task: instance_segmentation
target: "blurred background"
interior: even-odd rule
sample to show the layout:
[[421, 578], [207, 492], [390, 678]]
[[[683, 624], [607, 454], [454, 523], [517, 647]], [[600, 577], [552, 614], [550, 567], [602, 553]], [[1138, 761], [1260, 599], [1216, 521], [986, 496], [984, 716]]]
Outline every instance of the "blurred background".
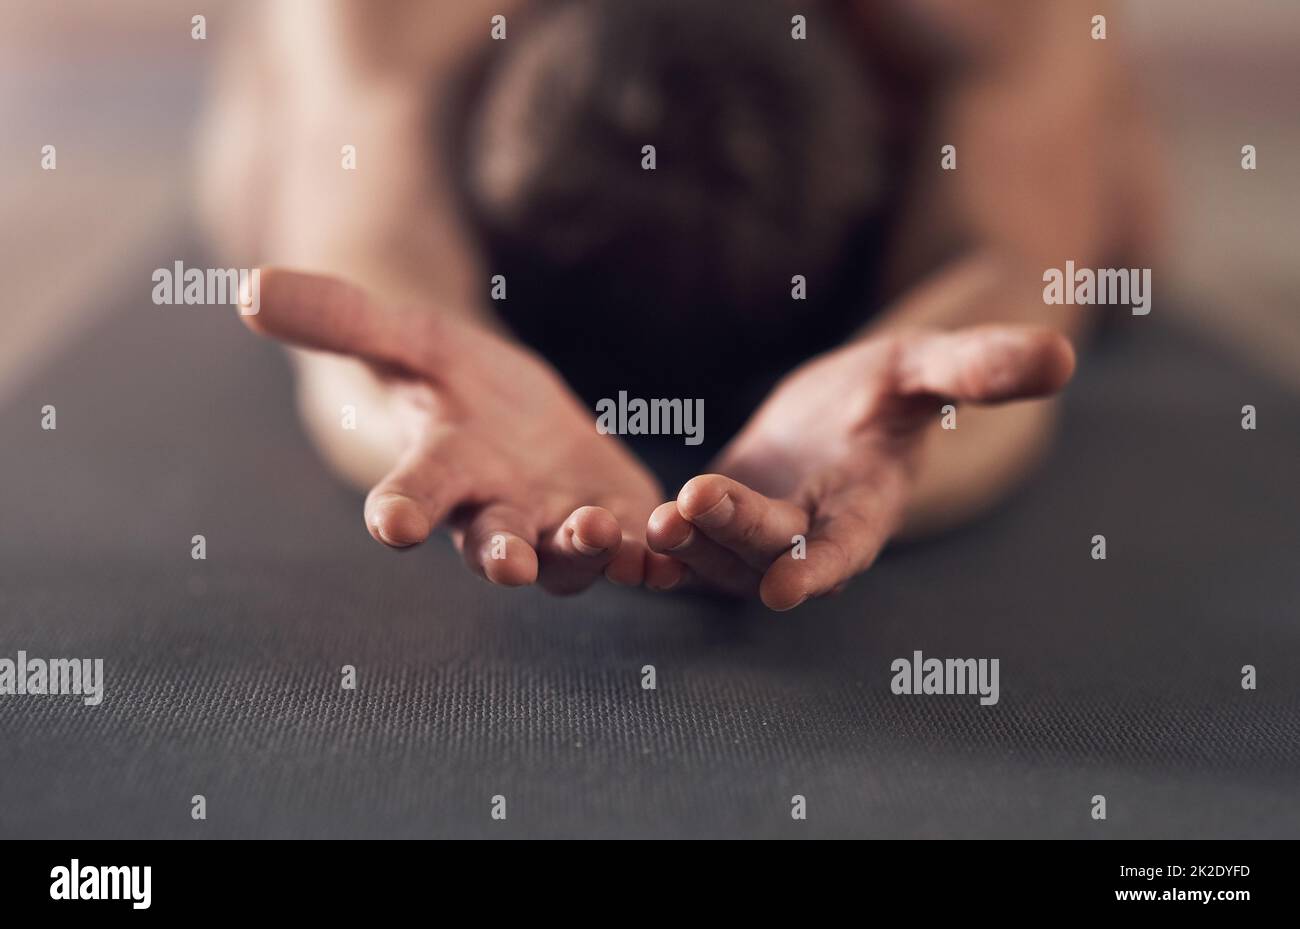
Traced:
[[[838, 600], [809, 604], [799, 623], [773, 623], [760, 606], [718, 619], [717, 603], [600, 588], [577, 600], [555, 601], [536, 591], [489, 597], [446, 543], [397, 559], [361, 531], [357, 497], [321, 469], [291, 414], [289, 366], [223, 314], [177, 314], [166, 328], [147, 302], [158, 257], [196, 255], [196, 146], [211, 79], [243, 5], [235, 0], [0, 0], [0, 267], [10, 295], [0, 312], [0, 411], [34, 431], [41, 404], [55, 401], [69, 427], [35, 442], [6, 425], [0, 500], [0, 654], [100, 655], [113, 664], [113, 698], [93, 713], [70, 701], [0, 701], [0, 836], [491, 836], [483, 790], [510, 794], [512, 835], [788, 836], [791, 792], [817, 798], [811, 834], [852, 836], [1097, 836], [1085, 799], [1111, 795], [1110, 837], [1300, 836], [1300, 630], [1295, 621], [1300, 498], [1293, 492], [1300, 385], [1296, 206], [1300, 201], [1300, 4], [1295, 0], [1135, 0], [1108, 21], [1110, 37], [1124, 42], [1164, 138], [1171, 202], [1169, 261], [1155, 279], [1155, 319], [1089, 357], [1050, 464], [981, 529], [897, 552]], [[885, 687], [889, 659], [919, 648], [932, 655], [1003, 655], [1006, 703], [993, 715], [966, 701], [896, 701]], [[668, 683], [649, 705], [633, 674], [650, 656]], [[335, 670], [344, 663], [364, 669], [365, 700], [340, 691]], [[305, 30], [335, 0], [249, 0], [292, 5]], [[1281, 429], [1239, 430], [1237, 409], [1256, 403]], [[1099, 566], [1079, 542], [1108, 532], [1115, 557]], [[1260, 664], [1260, 691], [1243, 692], [1237, 668]], [[212, 798], [212, 822], [190, 819], [196, 791]], [[211, 539], [212, 560], [190, 557], [195, 531]], [[57, 145], [58, 171], [40, 170], [43, 145]], [[1242, 145], [1258, 148], [1258, 171], [1240, 169]], [[190, 38], [194, 14], [206, 16], [207, 40]]]
[[[236, 0], [206, 0], [192, 9], [164, 0], [130, 0], [109, 5], [92, 0], [0, 0], [0, 215], [4, 216], [0, 269], [8, 289], [0, 351], [0, 399], [109, 302], [131, 258], [192, 227], [194, 128], [202, 113], [210, 74], [242, 5]], [[1295, 117], [1300, 88], [1300, 7], [1294, 0], [1144, 0], [1125, 5], [1109, 27], [1133, 52], [1135, 74], [1143, 81], [1165, 138], [1172, 200], [1170, 266], [1156, 282], [1156, 312], [1179, 312], [1227, 348], [1300, 391], [1300, 326], [1295, 299], [1300, 290], [1295, 211], [1300, 195], [1300, 121]], [[58, 172], [40, 170], [40, 151], [46, 143], [58, 146]], [[1256, 145], [1260, 168], [1250, 173], [1239, 168], [1243, 144]], [[197, 12], [207, 17], [208, 39], [191, 40], [189, 18]]]

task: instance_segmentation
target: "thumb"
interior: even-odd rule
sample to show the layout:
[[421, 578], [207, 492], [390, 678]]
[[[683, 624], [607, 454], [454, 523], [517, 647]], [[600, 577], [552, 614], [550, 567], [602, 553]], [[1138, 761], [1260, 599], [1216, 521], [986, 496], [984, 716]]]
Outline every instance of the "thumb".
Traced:
[[241, 318], [252, 331], [301, 347], [350, 355], [383, 367], [395, 366], [436, 380], [463, 355], [462, 347], [466, 327], [431, 309], [389, 306], [370, 297], [362, 288], [334, 277], [275, 268], [261, 268], [250, 277], [249, 291], [241, 294]]
[[902, 342], [896, 358], [893, 381], [897, 392], [903, 396], [936, 395], [969, 402], [994, 403], [1047, 396], [1057, 392], [1070, 380], [1075, 368], [1075, 353], [1069, 341], [1059, 332], [1049, 327], [989, 325], [944, 332], [916, 332], [900, 336]]

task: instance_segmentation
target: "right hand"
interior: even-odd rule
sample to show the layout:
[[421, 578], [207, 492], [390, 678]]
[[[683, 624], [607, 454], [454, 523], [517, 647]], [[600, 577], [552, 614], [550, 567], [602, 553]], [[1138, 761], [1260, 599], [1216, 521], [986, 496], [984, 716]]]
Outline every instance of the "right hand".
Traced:
[[332, 278], [277, 269], [260, 271], [260, 312], [241, 317], [252, 330], [290, 344], [351, 356], [365, 363], [385, 386], [401, 431], [401, 453], [388, 474], [371, 489], [365, 503], [365, 523], [374, 539], [400, 549], [421, 543], [438, 527], [446, 523], [469, 568], [497, 585], [516, 586], [539, 583], [552, 593], [581, 592], [602, 574], [623, 585], [640, 585], [662, 556], [648, 551], [644, 538], [648, 516], [664, 495], [654, 478], [615, 437], [598, 434], [594, 419], [553, 369], [530, 351], [482, 328], [440, 315], [434, 308], [382, 306], [356, 287]]

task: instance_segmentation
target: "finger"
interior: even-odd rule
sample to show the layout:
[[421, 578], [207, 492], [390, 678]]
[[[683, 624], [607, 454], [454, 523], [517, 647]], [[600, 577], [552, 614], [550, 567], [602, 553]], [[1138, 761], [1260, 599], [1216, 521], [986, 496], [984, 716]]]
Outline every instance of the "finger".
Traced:
[[539, 547], [538, 554], [540, 564], [538, 578], [544, 588], [555, 594], [571, 594], [584, 590], [600, 577], [620, 548], [622, 535], [618, 521], [610, 511], [600, 507], [586, 506], [574, 511]]
[[873, 563], [898, 524], [905, 496], [895, 483], [883, 479], [879, 482], [853, 486], [818, 504], [819, 516], [811, 528], [802, 559], [798, 548], [783, 554], [767, 569], [759, 586], [759, 595], [766, 606], [777, 611], [791, 610], [808, 599], [833, 592]]
[[764, 571], [775, 558], [794, 544], [794, 536], [806, 534], [808, 529], [808, 511], [791, 502], [769, 498], [730, 478], [717, 474], [708, 474], [693, 478], [684, 485], [676, 501], [678, 512], [707, 537], [730, 551], [755, 570]]
[[739, 595], [752, 595], [757, 588], [759, 575], [736, 555], [703, 534], [681, 515], [674, 500], [659, 506], [651, 515], [647, 525], [646, 541], [653, 552], [671, 556], [685, 565], [702, 581], [721, 590]]
[[462, 498], [462, 483], [435, 455], [430, 447], [421, 442], [413, 445], [402, 455], [397, 464], [368, 494], [364, 509], [367, 528], [377, 541], [395, 548], [404, 548], [424, 542]]
[[605, 577], [613, 583], [623, 586], [636, 587], [643, 584], [646, 574], [647, 560], [651, 555], [646, 545], [643, 526], [640, 519], [631, 516], [621, 507], [615, 507], [616, 511], [621, 513], [620, 527], [622, 531], [620, 546], [614, 557], [605, 569]]
[[1045, 396], [1059, 391], [1072, 376], [1075, 366], [1075, 355], [1070, 342], [1058, 331], [1044, 327], [995, 325], [974, 327], [950, 332], [918, 332], [902, 336], [894, 374], [896, 390], [906, 396], [931, 394], [970, 402], [991, 403]]
[[539, 567], [538, 557], [533, 545], [536, 535], [536, 527], [526, 513], [506, 504], [490, 504], [483, 507], [470, 517], [464, 529], [462, 553], [468, 567], [494, 584], [511, 587], [532, 584], [537, 580]]
[[645, 586], [653, 591], [665, 592], [674, 590], [687, 586], [692, 579], [690, 569], [681, 562], [672, 557], [649, 551], [645, 564]]
[[[437, 313], [383, 305], [358, 287], [333, 277], [266, 267], [255, 272], [250, 290], [241, 295], [242, 320], [254, 331], [302, 347], [356, 356], [382, 366], [393, 366], [434, 377], [445, 373], [446, 368], [464, 355], [462, 342], [470, 336], [467, 328]], [[247, 312], [253, 302], [259, 304], [255, 313]]]

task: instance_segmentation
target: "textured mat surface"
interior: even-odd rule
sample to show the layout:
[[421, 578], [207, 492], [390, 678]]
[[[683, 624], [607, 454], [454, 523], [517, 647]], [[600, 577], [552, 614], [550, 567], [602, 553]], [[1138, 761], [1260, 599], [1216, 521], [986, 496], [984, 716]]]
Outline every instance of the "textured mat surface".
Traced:
[[[1089, 356], [1071, 396], [1065, 431], [1047, 467], [1005, 508], [973, 529], [892, 554], [841, 597], [786, 614], [603, 588], [573, 600], [492, 589], [468, 576], [446, 542], [396, 556], [371, 542], [360, 522], [360, 501], [323, 472], [296, 424], [285, 358], [217, 308], [152, 306], [146, 270], [103, 323], [0, 410], [0, 656], [103, 657], [107, 682], [103, 705], [89, 708], [73, 697], [0, 696], [0, 836], [1300, 836], [1300, 496], [1296, 492], [1300, 413], [1296, 400], [1181, 332], [1165, 306]], [[928, 656], [999, 657], [1001, 702], [982, 708], [974, 697], [893, 696], [889, 662], [919, 649]], [[1239, 409], [1257, 405], [1260, 429], [1242, 431]], [[58, 430], [41, 431], [40, 408], [57, 405]], [[1106, 534], [1109, 559], [1091, 560], [1089, 539]], [[807, 797], [808, 821], [790, 819], [791, 795]], [[1242, 690], [1240, 668], [1257, 665], [1259, 690]], [[491, 796], [507, 797], [507, 821], [489, 818]], [[206, 535], [208, 560], [191, 560], [190, 538]], [[1107, 821], [1089, 818], [1093, 795], [1107, 796]], [[192, 795], [207, 798], [207, 821], [190, 819]], [[340, 689], [342, 665], [357, 667], [357, 690]], [[656, 666], [657, 690], [640, 688], [644, 664]]]

